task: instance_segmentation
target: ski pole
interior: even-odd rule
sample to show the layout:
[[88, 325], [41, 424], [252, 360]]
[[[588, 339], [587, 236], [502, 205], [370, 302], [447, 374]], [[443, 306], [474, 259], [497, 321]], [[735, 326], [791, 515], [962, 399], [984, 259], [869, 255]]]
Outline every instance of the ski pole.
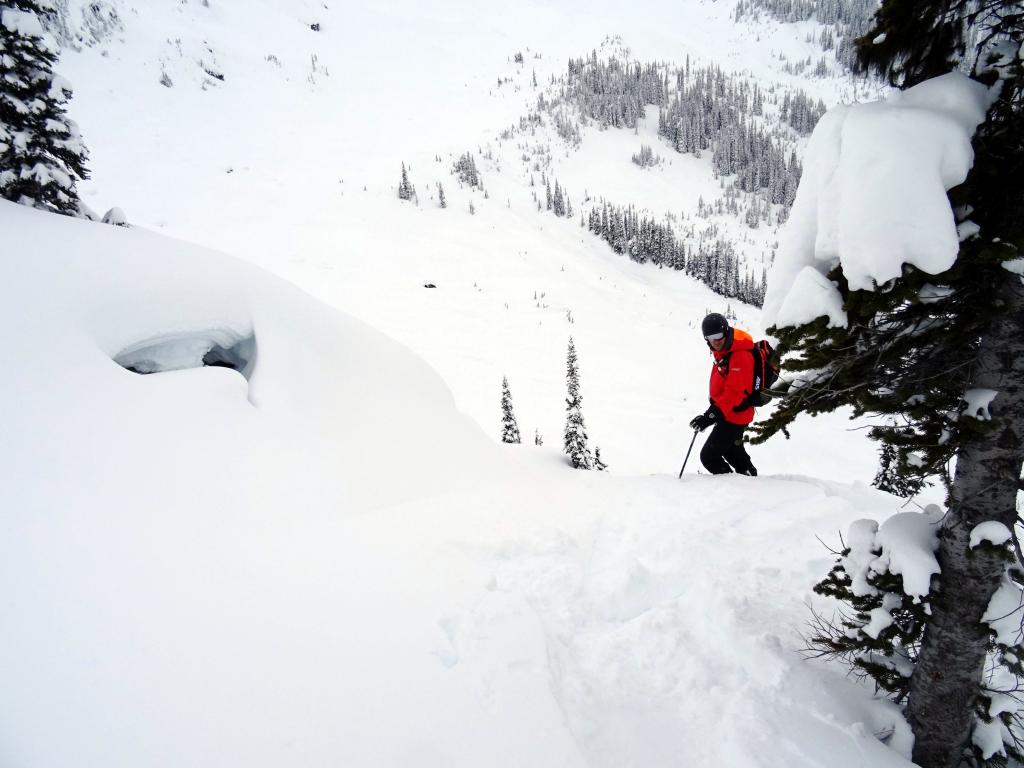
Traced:
[[679, 478], [680, 480], [685, 469], [685, 467], [699, 431], [695, 429], [694, 431], [694, 435], [689, 448], [685, 457], [684, 462], [679, 474]]

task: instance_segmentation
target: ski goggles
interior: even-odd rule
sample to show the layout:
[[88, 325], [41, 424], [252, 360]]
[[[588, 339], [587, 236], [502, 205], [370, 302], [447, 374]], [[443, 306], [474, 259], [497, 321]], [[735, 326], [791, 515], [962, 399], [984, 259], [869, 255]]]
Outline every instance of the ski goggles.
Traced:
[[706, 335], [705, 338], [708, 341], [715, 341], [723, 339], [725, 335], [724, 333], [718, 333], [714, 334]]

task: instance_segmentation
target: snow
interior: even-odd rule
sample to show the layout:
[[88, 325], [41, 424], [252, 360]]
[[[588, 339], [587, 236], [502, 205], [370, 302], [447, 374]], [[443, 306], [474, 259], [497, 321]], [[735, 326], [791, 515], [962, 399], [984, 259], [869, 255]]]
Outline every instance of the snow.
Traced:
[[121, 208], [115, 206], [107, 211], [102, 218], [102, 223], [118, 226], [128, 226], [127, 216]]
[[[841, 565], [851, 581], [850, 587], [853, 594], [860, 597], [876, 594], [878, 590], [868, 582], [872, 575], [890, 573], [902, 576], [903, 593], [919, 599], [929, 594], [932, 576], [941, 572], [934, 554], [938, 547], [937, 526], [941, 515], [937, 507], [930, 506], [923, 512], [901, 512], [890, 517], [880, 525], [874, 519], [860, 519], [850, 525], [845, 541], [849, 552], [841, 559]], [[866, 624], [858, 630], [875, 639], [894, 622], [892, 611], [900, 607], [903, 597], [897, 594], [887, 593], [882, 596], [882, 605], [871, 610]], [[898, 659], [886, 659], [883, 663], [899, 663]], [[909, 675], [911, 670], [905, 669], [901, 673]]]
[[248, 379], [256, 363], [256, 340], [251, 328], [235, 329], [228, 327], [188, 333], [177, 331], [131, 345], [114, 356], [114, 361], [125, 368], [143, 374], [172, 371], [193, 368], [200, 368], [209, 363], [211, 356], [223, 363], [231, 363], [229, 367], [239, 371]]
[[[980, 747], [986, 758], [997, 753], [1005, 754], [1003, 744], [1014, 744], [1012, 736], [997, 716], [1005, 712], [1014, 713], [1023, 708], [1017, 693], [1019, 684], [1014, 675], [1002, 666], [996, 666], [986, 680], [987, 694], [991, 700], [988, 713], [992, 719], [989, 723], [976, 718], [972, 735], [972, 742]], [[1019, 617], [1016, 622], [1019, 627]]]
[[[858, 765], [865, 751], [876, 766], [906, 764], [873, 737], [874, 722], [892, 717], [839, 670], [804, 664], [797, 654], [810, 584], [828, 569], [816, 535], [860, 514], [886, 515], [893, 499], [866, 487], [796, 478], [620, 477], [568, 469], [556, 450], [498, 445], [458, 411], [441, 379], [408, 350], [275, 278], [214, 252], [150, 233], [50, 215], [3, 202], [0, 223], [15, 253], [32, 246], [33, 260], [1, 260], [0, 402], [19, 404], [6, 412], [5, 470], [14, 482], [0, 533], [0, 581], [7, 620], [0, 638], [4, 751], [16, 765], [91, 763], [113, 766], [151, 764], [155, 748], [175, 765], [229, 759], [251, 764], [534, 765], [674, 764], [682, 755], [695, 764]], [[198, 367], [208, 348], [234, 346], [252, 334], [257, 352], [246, 379], [235, 369]], [[139, 376], [115, 364], [146, 358], [165, 372]]]
[[862, 631], [874, 639], [877, 639], [879, 634], [885, 629], [893, 624], [893, 618], [891, 614], [891, 608], [880, 607], [874, 609], [870, 612], [868, 624], [863, 627]]
[[[917, 598], [928, 596], [932, 576], [941, 572], [934, 554], [938, 546], [937, 528], [940, 512], [936, 507], [930, 506], [923, 512], [901, 512], [890, 517], [880, 525], [874, 519], [859, 519], [850, 526], [845, 540], [849, 551], [842, 559], [843, 569], [851, 580], [851, 591], [858, 596], [873, 595], [877, 590], [867, 581], [872, 574], [893, 573], [902, 577], [903, 590], [906, 595]], [[901, 596], [893, 594], [884, 594], [881, 607], [871, 609], [867, 623], [860, 630], [876, 640], [880, 633], [894, 622], [891, 611], [901, 606]]]
[[64, 189], [68, 189], [72, 187], [73, 183], [71, 176], [56, 167], [39, 162], [30, 167], [23, 168], [21, 172], [22, 178], [32, 177], [41, 187], [51, 183], [55, 183], [60, 187]]
[[945, 191], [963, 181], [973, 161], [971, 141], [975, 127], [983, 120], [990, 100], [985, 87], [956, 72], [932, 79], [882, 101], [833, 108], [819, 122], [807, 146], [803, 177], [775, 264], [771, 270], [763, 317], [766, 325], [804, 321], [813, 313], [828, 315], [834, 323], [836, 296], [822, 295], [823, 282], [796, 278], [809, 267], [824, 275], [840, 264], [852, 290], [870, 290], [899, 276], [905, 263], [935, 275], [949, 268], [956, 259], [960, 239]]
[[985, 542], [999, 547], [1009, 541], [1012, 536], [1011, 532], [1004, 524], [997, 521], [986, 521], [975, 526], [970, 533], [970, 548], [974, 548]]
[[916, 452], [912, 452], [907, 454], [906, 460], [909, 465], [915, 467], [922, 467], [926, 466], [926, 458], [922, 453]]
[[944, 286], [938, 286], [931, 284], [925, 284], [920, 289], [918, 295], [919, 300], [923, 303], [934, 303], [950, 296], [954, 292], [951, 288]]
[[962, 242], [976, 236], [980, 233], [980, 226], [974, 222], [969, 220], [961, 223], [957, 226], [957, 237], [959, 242]]
[[995, 632], [998, 643], [1012, 647], [1021, 642], [1022, 603], [1021, 590], [1009, 577], [1005, 576], [994, 594], [982, 619]]
[[1015, 45], [1013, 39], [1008, 39], [992, 36], [983, 43], [982, 52], [978, 55], [979, 71], [984, 72], [996, 71], [1001, 79], [1008, 79], [1012, 77], [1012, 69], [1019, 61], [1024, 60], [1024, 45]]
[[[91, 180], [78, 183], [86, 203], [101, 212], [116, 204], [130, 210], [132, 223], [223, 250], [260, 265], [396, 338], [429, 361], [448, 383], [460, 408], [495, 435], [496, 394], [502, 375], [509, 378], [523, 435], [537, 429], [555, 446], [563, 423], [565, 343], [574, 334], [581, 356], [587, 427], [614, 472], [677, 472], [690, 437], [685, 423], [706, 406], [707, 349], [694, 326], [707, 310], [734, 309], [740, 326], [762, 336], [760, 312], [720, 298], [682, 275], [628, 262], [571, 222], [535, 212], [515, 141], [500, 141], [499, 133], [535, 107], [538, 91], [528, 85], [534, 68], [541, 83], [565, 72], [567, 59], [599, 49], [608, 33], [620, 34], [638, 60], [690, 61], [750, 72], [762, 85], [798, 86], [830, 103], [856, 86], [848, 81], [810, 80], [782, 73], [777, 53], [805, 57], [815, 51], [803, 39], [809, 27], [737, 28], [724, 5], [660, 2], [639, 16], [616, 4], [503, 7], [467, 29], [480, 10], [464, 0], [447, 0], [428, 12], [410, 2], [391, 7], [362, 2], [341, 5], [267, 2], [254, 14], [238, 3], [189, 4], [123, 16], [126, 31], [98, 48], [64, 52], [59, 69], [76, 84], [69, 114], [81, 125], [90, 154]], [[709, 160], [679, 155], [657, 141], [655, 112], [637, 131], [586, 129], [579, 152], [563, 151], [545, 127], [529, 143], [552, 143], [552, 170], [579, 209], [584, 189], [594, 196], [692, 216], [696, 199], [721, 194]], [[840, 480], [874, 476], [875, 450], [866, 439], [853, 458], [831, 453], [813, 471]], [[455, 185], [450, 162], [468, 150], [474, 151], [491, 199]], [[848, 426], [842, 414], [793, 431], [795, 445], [811, 452], [825, 433]], [[775, 228], [741, 229], [753, 269], [767, 262]], [[397, 205], [394, 188], [404, 161], [420, 193], [420, 205]], [[669, 162], [643, 172], [628, 160], [642, 142], [650, 144]], [[758, 470], [787, 471], [787, 462], [768, 451]], [[442, 181], [450, 206], [441, 211], [427, 194]], [[211, 82], [198, 64], [214, 62], [226, 79]], [[310, 81], [312, 52], [329, 74]], [[162, 70], [174, 80], [173, 89], [158, 85]], [[296, 156], [294, 147], [307, 147], [315, 161]], [[515, 66], [511, 56], [521, 49], [526, 64]], [[540, 309], [532, 299], [535, 292], [547, 292]], [[410, 66], [408, 62], [436, 61], [438, 66]], [[374, 78], [347, 76], [373, 70]], [[513, 81], [497, 89], [497, 76]]]
[[837, 286], [814, 267], [808, 266], [800, 270], [793, 282], [791, 290], [784, 301], [775, 318], [774, 324], [783, 327], [800, 325], [811, 322], [822, 315], [829, 318], [829, 327], [846, 327], [847, 317]]
[[8, 32], [25, 37], [43, 38], [45, 34], [39, 19], [35, 13], [11, 8], [0, 9], [0, 23]]
[[[871, 594], [876, 590], [866, 581], [871, 573], [883, 574], [887, 572], [902, 576], [904, 593], [912, 597], [924, 597], [929, 593], [931, 577], [941, 571], [934, 555], [938, 545], [937, 530], [939, 514], [937, 508], [931, 506], [924, 512], [901, 512], [890, 517], [880, 525], [874, 519], [861, 519], [850, 526], [846, 541], [850, 551], [843, 561], [844, 569], [851, 578], [853, 594], [860, 596]], [[895, 604], [887, 607], [883, 604], [883, 609], [874, 609], [868, 627], [873, 638], [892, 621], [885, 617]]]
[[987, 760], [995, 754], [1005, 754], [1003, 743], [1003, 733], [1006, 729], [999, 720], [994, 720], [990, 722], [977, 721], [971, 734], [972, 743], [981, 750], [983, 758]]
[[[513, 162], [519, 149], [497, 136], [537, 103], [530, 72], [543, 82], [616, 31], [639, 60], [684, 58], [750, 72], [762, 85], [798, 85], [831, 103], [858, 85], [781, 73], [778, 54], [807, 58], [809, 25], [735, 26], [726, 5], [659, 1], [644, 14], [618, 4], [506, 5], [486, 12], [465, 0], [430, 5], [262, 1], [150, 6], [92, 47], [64, 51], [59, 68], [76, 82], [69, 113], [85, 130], [93, 174], [78, 186], [96, 211], [121, 203], [134, 212], [132, 229], [66, 219], [0, 203], [0, 401], [3, 405], [5, 512], [0, 518], [0, 752], [15, 765], [536, 765], [907, 766], [909, 735], [897, 710], [833, 666], [800, 659], [808, 603], [826, 613], [836, 606], [810, 591], [833, 561], [821, 544], [858, 519], [886, 520], [902, 502], [867, 486], [876, 470], [875, 447], [840, 414], [807, 420], [785, 441], [750, 449], [761, 477], [714, 477], [676, 474], [691, 437], [685, 423], [706, 405], [709, 357], [698, 326], [705, 311], [732, 309], [738, 325], [760, 336], [762, 316], [674, 273], [628, 262], [566, 221], [538, 213]], [[682, 213], [719, 190], [708, 159], [683, 158], [656, 144], [651, 116], [632, 131], [586, 129], [579, 153], [552, 143], [552, 170], [579, 206], [581, 193]], [[606, 473], [573, 471], [561, 456], [566, 341], [571, 334], [579, 352], [587, 431], [612, 468]], [[546, 447], [500, 445], [500, 382], [507, 374], [522, 432], [541, 431]], [[490, 199], [453, 183], [450, 161], [469, 149], [480, 163]], [[419, 205], [400, 204], [393, 193], [402, 161], [421, 194]], [[641, 172], [628, 159], [644, 141], [670, 162]], [[764, 226], [744, 245], [755, 266], [777, 235]], [[445, 184], [448, 210], [429, 199], [436, 180]], [[70, 0], [73, 21], [91, 3]]]
[[891, 573], [902, 576], [904, 593], [912, 597], [923, 597], [929, 593], [931, 577], [941, 572], [935, 556], [938, 545], [938, 510], [933, 507], [923, 512], [904, 512], [891, 516], [879, 529], [877, 541], [882, 550], [880, 561]]
[[974, 388], [966, 391], [963, 396], [963, 400], [966, 404], [963, 415], [970, 418], [975, 418], [984, 421], [991, 420], [991, 414], [989, 410], [991, 403], [999, 393], [997, 390], [982, 388]]
[[1024, 277], [1024, 257], [1018, 257], [1002, 262], [1003, 267], [1010, 272]]
[[868, 583], [867, 579], [872, 565], [876, 559], [876, 539], [878, 528], [878, 522], [869, 518], [855, 521], [850, 527], [845, 541], [850, 551], [843, 560], [842, 564], [844, 569], [851, 579], [851, 588], [855, 596], [866, 596], [874, 593], [875, 589]]

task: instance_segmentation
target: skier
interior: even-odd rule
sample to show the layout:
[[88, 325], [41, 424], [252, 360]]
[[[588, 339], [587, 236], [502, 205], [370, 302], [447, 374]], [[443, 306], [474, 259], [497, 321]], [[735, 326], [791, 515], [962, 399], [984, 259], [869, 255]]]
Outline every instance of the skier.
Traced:
[[744, 354], [754, 349], [753, 339], [746, 331], [730, 327], [724, 315], [713, 313], [706, 316], [702, 323], [702, 332], [714, 358], [710, 381], [710, 406], [706, 412], [695, 417], [689, 425], [699, 432], [710, 426], [714, 427], [700, 453], [700, 459], [705, 468], [714, 475], [733, 472], [756, 477], [757, 471], [743, 445], [743, 434], [747, 425], [753, 421], [754, 407], [747, 401], [754, 388], [754, 360], [752, 354]]

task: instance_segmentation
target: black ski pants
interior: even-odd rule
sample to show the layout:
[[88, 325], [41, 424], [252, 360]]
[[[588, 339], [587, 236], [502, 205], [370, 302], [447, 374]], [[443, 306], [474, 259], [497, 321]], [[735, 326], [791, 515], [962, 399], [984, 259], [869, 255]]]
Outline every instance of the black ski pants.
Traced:
[[742, 474], [757, 476], [757, 472], [743, 445], [743, 434], [746, 426], [735, 424], [725, 421], [719, 421], [715, 425], [701, 450], [700, 459], [705, 468], [713, 474], [723, 474], [735, 471]]

